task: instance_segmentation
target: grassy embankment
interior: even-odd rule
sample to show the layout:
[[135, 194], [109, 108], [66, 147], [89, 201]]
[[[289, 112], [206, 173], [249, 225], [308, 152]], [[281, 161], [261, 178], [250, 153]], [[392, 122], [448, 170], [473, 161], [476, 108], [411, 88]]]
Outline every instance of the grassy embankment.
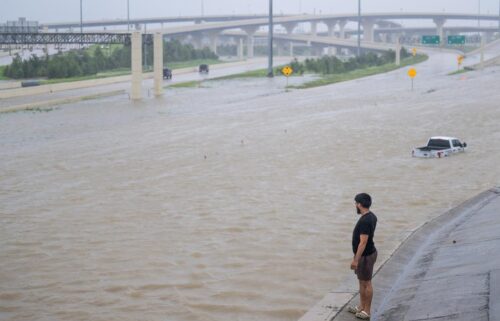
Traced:
[[[116, 69], [98, 73], [94, 75], [66, 78], [50, 79], [44, 80], [39, 83], [44, 84], [50, 84], [70, 82], [86, 80], [90, 80], [97, 79], [120, 76], [129, 75], [132, 71], [128, 68], [119, 68]], [[185, 68], [196, 67], [203, 63], [211, 65], [225, 63], [225, 61], [215, 60], [201, 60], [194, 60], [182, 62], [175, 62], [168, 64], [168, 68], [174, 70]], [[152, 72], [150, 69], [145, 72]]]
[[[359, 69], [344, 73], [326, 75], [322, 75], [320, 79], [315, 80], [296, 86], [288, 86], [288, 88], [303, 89], [317, 87], [345, 81], [352, 80], [377, 74], [389, 72], [407, 66], [423, 62], [429, 59], [427, 55], [420, 54], [415, 57], [410, 57], [402, 60], [400, 67], [393, 63]], [[259, 78], [267, 76], [267, 68], [258, 70], [220, 77], [207, 80], [193, 81], [175, 84], [169, 87], [176, 88], [187, 88], [200, 87], [204, 81], [225, 80], [243, 78]]]
[[328, 85], [340, 82], [352, 80], [365, 77], [388, 72], [411, 65], [415, 64], [420, 63], [428, 59], [428, 55], [418, 55], [415, 57], [411, 57], [403, 59], [400, 66], [398, 66], [394, 63], [387, 64], [379, 66], [375, 66], [359, 69], [344, 73], [334, 74], [322, 75], [320, 79], [314, 80], [300, 85], [294, 86], [289, 86], [288, 88], [300, 89], [304, 89]]

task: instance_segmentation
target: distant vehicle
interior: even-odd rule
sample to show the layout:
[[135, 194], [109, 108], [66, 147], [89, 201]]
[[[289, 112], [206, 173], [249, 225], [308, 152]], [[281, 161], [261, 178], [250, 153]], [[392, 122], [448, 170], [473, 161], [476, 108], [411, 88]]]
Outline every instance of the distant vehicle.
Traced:
[[163, 79], [172, 79], [172, 70], [167, 68], [164, 68], [163, 71]]
[[204, 73], [208, 74], [209, 72], [209, 66], [206, 64], [203, 64], [199, 65], [199, 73]]
[[27, 87], [38, 86], [40, 85], [40, 81], [36, 80], [28, 80], [26, 81], [22, 81], [21, 83], [21, 87]]
[[467, 145], [464, 141], [463, 143], [455, 137], [435, 136], [437, 137], [431, 137], [428, 141], [427, 146], [415, 148], [412, 151], [412, 156], [422, 158], [438, 158], [447, 157], [455, 153], [464, 152]]

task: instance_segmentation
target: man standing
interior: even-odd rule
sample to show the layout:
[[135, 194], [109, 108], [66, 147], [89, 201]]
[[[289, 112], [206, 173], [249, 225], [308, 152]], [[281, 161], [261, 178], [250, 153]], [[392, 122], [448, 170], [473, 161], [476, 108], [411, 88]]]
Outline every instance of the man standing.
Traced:
[[359, 281], [360, 306], [349, 307], [348, 311], [355, 314], [358, 319], [369, 320], [370, 316], [371, 305], [373, 294], [373, 290], [371, 281], [373, 274], [374, 265], [377, 258], [377, 252], [373, 240], [377, 222], [377, 217], [370, 210], [372, 202], [370, 195], [362, 193], [355, 196], [355, 203], [357, 214], [361, 215], [353, 231], [352, 244], [352, 248], [354, 253], [354, 257], [350, 268], [355, 271]]

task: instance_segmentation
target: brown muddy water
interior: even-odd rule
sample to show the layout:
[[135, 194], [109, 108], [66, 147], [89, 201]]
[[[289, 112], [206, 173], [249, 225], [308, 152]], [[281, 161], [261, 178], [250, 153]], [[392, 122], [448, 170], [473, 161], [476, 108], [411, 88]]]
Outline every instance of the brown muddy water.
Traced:
[[[212, 82], [205, 88], [168, 89], [163, 99], [131, 104], [124, 96], [63, 106], [49, 112], [22, 112], [0, 115], [0, 320], [48, 320], [295, 321], [329, 290], [342, 286], [354, 288], [356, 281], [349, 269], [351, 232], [356, 220], [352, 197], [361, 190], [372, 194], [379, 224], [376, 236], [380, 264], [414, 228], [476, 194], [499, 183], [500, 127], [498, 68], [455, 76], [445, 76], [453, 68], [454, 57], [441, 53], [419, 67], [415, 90], [411, 92], [405, 70], [327, 87], [284, 93], [283, 78]], [[430, 135], [455, 135], [470, 144], [467, 153], [444, 159], [423, 160], [410, 158], [411, 147], [424, 144]]]

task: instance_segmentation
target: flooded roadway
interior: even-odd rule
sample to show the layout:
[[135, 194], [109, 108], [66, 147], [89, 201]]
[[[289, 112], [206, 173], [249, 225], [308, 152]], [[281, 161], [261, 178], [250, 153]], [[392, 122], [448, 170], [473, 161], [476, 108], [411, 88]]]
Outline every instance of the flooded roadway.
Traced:
[[[65, 106], [50, 112], [0, 114], [0, 320], [130, 320], [211, 321], [296, 320], [328, 290], [339, 287], [355, 287], [354, 275], [349, 271], [351, 230], [356, 219], [352, 198], [360, 190], [372, 194], [379, 223], [376, 239], [381, 263], [411, 231], [424, 222], [485, 189], [499, 184], [500, 128], [498, 68], [455, 76], [445, 76], [455, 68], [455, 55], [438, 54], [419, 67], [413, 93], [405, 69], [386, 74], [327, 87], [284, 93], [284, 78], [207, 82], [207, 88], [168, 89], [163, 100], [149, 99], [133, 105], [123, 96]], [[411, 147], [424, 144], [430, 135], [454, 135], [468, 142], [469, 152], [446, 159], [424, 160], [410, 158]]]

